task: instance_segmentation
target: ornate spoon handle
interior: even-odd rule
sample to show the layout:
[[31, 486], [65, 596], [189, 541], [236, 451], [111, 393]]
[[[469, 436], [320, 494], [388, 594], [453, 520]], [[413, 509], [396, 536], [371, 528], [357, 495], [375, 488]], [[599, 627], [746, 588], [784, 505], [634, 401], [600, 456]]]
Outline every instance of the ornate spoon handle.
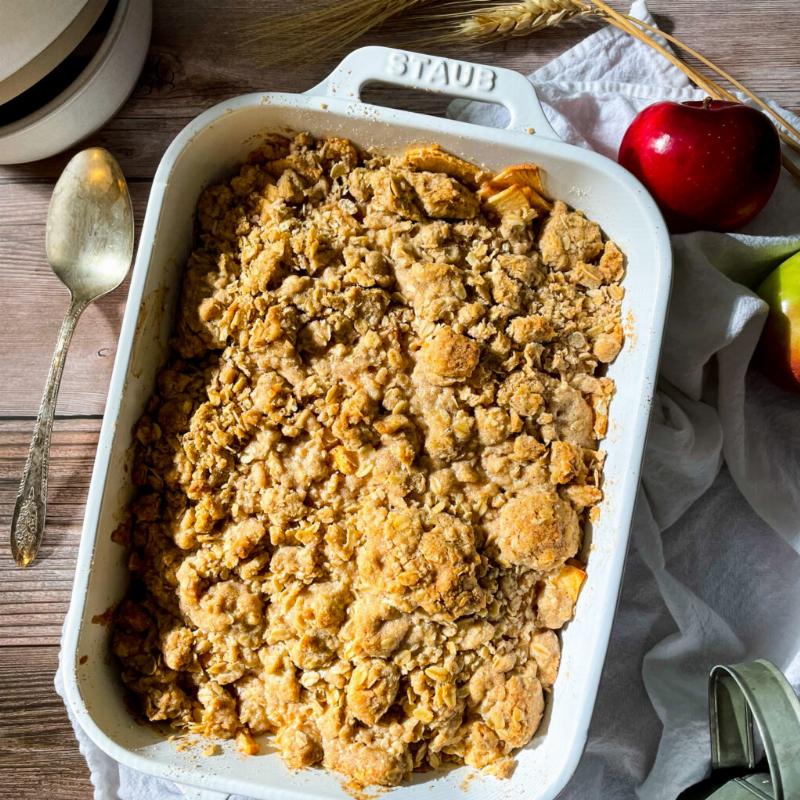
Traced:
[[89, 303], [73, 300], [62, 324], [37, 418], [23, 476], [18, 493], [11, 523], [11, 548], [14, 559], [19, 566], [29, 566], [36, 557], [42, 538], [45, 525], [49, 450], [58, 391], [69, 344], [79, 316]]

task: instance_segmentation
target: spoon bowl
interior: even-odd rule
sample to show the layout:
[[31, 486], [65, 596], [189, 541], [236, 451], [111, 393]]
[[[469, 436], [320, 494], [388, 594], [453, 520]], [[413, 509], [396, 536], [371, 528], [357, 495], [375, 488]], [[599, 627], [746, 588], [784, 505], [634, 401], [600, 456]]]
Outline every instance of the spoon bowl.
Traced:
[[103, 148], [89, 148], [78, 153], [71, 159], [56, 184], [49, 207], [46, 230], [46, 254], [53, 271], [70, 291], [71, 303], [62, 325], [49, 373], [12, 519], [11, 534], [11, 551], [18, 565], [29, 566], [35, 558], [43, 535], [46, 509], [48, 454], [58, 390], [70, 340], [80, 314], [92, 301], [116, 288], [124, 279], [132, 262], [134, 239], [133, 209], [126, 181], [118, 164], [111, 154]]
[[57, 182], [49, 206], [46, 230], [46, 254], [51, 267], [75, 298], [90, 301], [116, 288], [124, 279], [130, 266], [133, 252], [134, 232], [132, 204], [125, 179], [117, 162], [107, 150], [97, 147], [81, 151], [72, 158]]

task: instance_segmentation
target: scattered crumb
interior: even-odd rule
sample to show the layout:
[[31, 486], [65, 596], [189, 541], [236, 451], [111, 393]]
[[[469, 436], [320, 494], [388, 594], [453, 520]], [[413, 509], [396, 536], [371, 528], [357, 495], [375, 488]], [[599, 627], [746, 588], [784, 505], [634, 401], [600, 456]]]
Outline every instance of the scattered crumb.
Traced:
[[346, 781], [341, 784], [344, 791], [356, 800], [376, 800], [386, 793], [390, 787], [384, 787], [376, 786], [364, 787], [353, 781]]
[[478, 776], [478, 772], [475, 770], [470, 770], [461, 782], [460, 787], [461, 791], [468, 791], [471, 784], [476, 778]]
[[623, 330], [627, 345], [630, 348], [635, 348], [637, 340], [635, 320], [632, 311], [628, 311], [623, 320]]
[[116, 543], [124, 547], [128, 547], [130, 544], [131, 520], [129, 516], [114, 529], [111, 535], [111, 540]]
[[482, 773], [500, 779], [507, 779], [511, 777], [516, 767], [516, 760], [510, 756], [506, 756], [493, 762], [482, 769]]
[[94, 615], [91, 619], [91, 623], [106, 626], [110, 625], [113, 621], [114, 615], [116, 608], [116, 604], [113, 604], [100, 614]]
[[191, 749], [197, 742], [188, 737], [174, 736], [176, 737], [170, 737], [170, 740], [176, 743], [176, 750], [182, 753], [187, 751]]
[[260, 745], [257, 743], [248, 729], [244, 728], [237, 733], [235, 738], [237, 747], [242, 754], [248, 756], [257, 755], [260, 751]]

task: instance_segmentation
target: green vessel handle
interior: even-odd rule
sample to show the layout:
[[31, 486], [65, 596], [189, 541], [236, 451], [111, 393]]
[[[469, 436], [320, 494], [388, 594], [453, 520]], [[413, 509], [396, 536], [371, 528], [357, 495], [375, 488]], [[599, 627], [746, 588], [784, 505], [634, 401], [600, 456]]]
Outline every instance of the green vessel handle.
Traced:
[[756, 764], [753, 730], [754, 721], [762, 742], [770, 771], [773, 800], [797, 800], [800, 796], [800, 703], [790, 684], [774, 664], [763, 658], [751, 662], [714, 666], [709, 677], [709, 705], [713, 771], [735, 768], [754, 768]]

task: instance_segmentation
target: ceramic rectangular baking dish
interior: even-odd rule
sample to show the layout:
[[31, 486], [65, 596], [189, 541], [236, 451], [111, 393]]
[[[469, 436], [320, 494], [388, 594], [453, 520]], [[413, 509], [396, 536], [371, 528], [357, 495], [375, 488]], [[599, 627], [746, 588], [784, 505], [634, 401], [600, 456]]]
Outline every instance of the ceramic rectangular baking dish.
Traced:
[[[491, 168], [530, 160], [543, 166], [548, 192], [587, 213], [627, 254], [624, 309], [627, 331], [626, 345], [608, 373], [617, 384], [606, 441], [605, 498], [590, 536], [588, 576], [574, 619], [563, 632], [563, 660], [545, 721], [533, 741], [520, 752], [514, 777], [504, 781], [479, 776], [467, 782], [468, 768], [414, 775], [409, 785], [391, 791], [398, 800], [502, 799], [546, 800], [558, 794], [574, 771], [584, 747], [619, 592], [652, 397], [671, 278], [670, 242], [659, 212], [644, 188], [627, 172], [603, 156], [560, 142], [547, 122], [530, 82], [513, 71], [371, 46], [351, 53], [325, 81], [305, 94], [251, 94], [231, 99], [203, 113], [178, 135], [165, 154], [155, 175], [133, 274], [93, 472], [62, 656], [67, 700], [82, 728], [100, 748], [124, 765], [186, 785], [189, 797], [220, 798], [235, 794], [267, 800], [331, 799], [348, 797], [339, 778], [318, 768], [293, 774], [267, 745], [260, 756], [243, 758], [229, 741], [217, 757], [201, 757], [199, 746], [181, 752], [160, 732], [131, 718], [110, 652], [108, 627], [91, 621], [119, 601], [127, 585], [126, 553], [110, 539], [130, 496], [130, 447], [133, 427], [153, 388], [156, 372], [165, 359], [183, 267], [192, 245], [194, 208], [202, 188], [229, 175], [266, 132], [307, 130], [317, 136], [345, 136], [364, 146], [395, 152], [410, 143], [437, 142], [450, 151]], [[500, 104], [509, 111], [509, 127], [502, 130], [365, 104], [359, 100], [361, 88], [374, 81]]]

